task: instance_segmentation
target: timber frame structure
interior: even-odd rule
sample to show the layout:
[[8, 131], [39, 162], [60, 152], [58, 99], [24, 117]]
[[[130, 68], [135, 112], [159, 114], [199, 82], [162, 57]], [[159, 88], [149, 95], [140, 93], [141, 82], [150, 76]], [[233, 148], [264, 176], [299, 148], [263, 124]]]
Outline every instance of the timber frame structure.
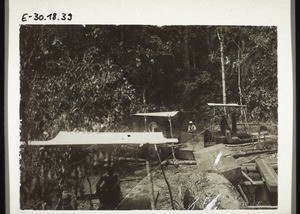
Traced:
[[[216, 108], [223, 108], [223, 115], [226, 122], [226, 124], [229, 119], [228, 108], [238, 108], [240, 109], [240, 113], [242, 117], [242, 123], [243, 123], [246, 134], [249, 134], [249, 127], [246, 115], [246, 110], [247, 106], [245, 105], [241, 105], [234, 103], [222, 104], [224, 103], [207, 103], [208, 106], [212, 108], [213, 112], [210, 129], [212, 136], [211, 140], [213, 140], [215, 137], [215, 128], [216, 112]], [[235, 123], [235, 129], [232, 124], [231, 128], [227, 123], [227, 128], [230, 129], [225, 132], [227, 133], [223, 133], [223, 136], [227, 137], [226, 138], [227, 143], [233, 143], [236, 139], [237, 141], [239, 140], [236, 135], [233, 140], [231, 134], [236, 134], [236, 120]]]
[[[102, 133], [96, 132], [70, 132], [62, 131], [53, 139], [46, 141], [32, 141], [28, 142], [28, 146], [67, 146], [90, 145], [92, 147], [96, 145], [118, 145], [131, 144], [139, 146], [145, 144], [147, 148], [151, 145], [154, 146], [155, 151], [157, 155], [160, 166], [167, 186], [169, 191], [171, 205], [173, 210], [175, 209], [174, 206], [173, 198], [170, 186], [165, 174], [162, 162], [157, 145], [166, 145], [171, 143], [172, 151], [175, 159], [173, 148], [174, 143], [178, 143], [178, 139], [174, 138], [165, 138], [162, 132], [112, 132], [108, 133], [106, 132]], [[153, 181], [150, 168], [149, 157], [149, 153], [144, 161], [145, 161], [146, 169], [149, 180], [149, 182], [151, 209], [154, 210], [155, 208], [155, 198], [154, 194]], [[45, 180], [44, 176], [42, 179]], [[108, 155], [111, 156], [111, 154]]]

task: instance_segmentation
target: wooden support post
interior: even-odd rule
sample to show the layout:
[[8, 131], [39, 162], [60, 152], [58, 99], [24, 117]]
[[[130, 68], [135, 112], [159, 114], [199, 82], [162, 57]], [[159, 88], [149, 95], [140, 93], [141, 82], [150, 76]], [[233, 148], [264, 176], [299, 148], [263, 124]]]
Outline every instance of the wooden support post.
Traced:
[[170, 185], [166, 177], [165, 173], [161, 160], [159, 153], [159, 152], [156, 145], [154, 145], [155, 149], [156, 152], [158, 157], [162, 172], [163, 176], [169, 191], [170, 198], [172, 209], [175, 210], [174, 202], [171, 189]]
[[85, 170], [86, 178], [88, 182], [90, 194], [89, 200], [90, 204], [90, 210], [92, 210], [93, 209], [92, 196], [93, 195], [92, 190], [92, 186], [89, 178], [89, 174], [87, 170], [87, 167], [85, 167]]
[[42, 197], [43, 203], [45, 200], [45, 178], [44, 165], [44, 161], [42, 161], [41, 170], [41, 185]]
[[41, 176], [40, 174], [41, 184], [41, 190], [43, 204], [45, 201], [45, 170], [44, 166], [45, 162], [45, 155], [44, 151], [45, 149], [44, 147], [40, 147], [40, 158], [41, 166], [40, 170]]
[[211, 143], [214, 138], [214, 133], [215, 119], [215, 107], [213, 107], [213, 117], [211, 129], [212, 137], [210, 143]]
[[158, 199], [160, 192], [158, 190], [156, 197], [155, 196], [155, 201], [154, 206], [156, 207], [158, 200]]
[[243, 107], [241, 107], [242, 114], [242, 118], [244, 115], [244, 124], [243, 122], [246, 133], [249, 133], [249, 125], [247, 121], [247, 116], [245, 110], [245, 108]]
[[231, 144], [232, 142], [233, 144], [233, 138], [232, 140], [231, 132], [229, 130], [225, 130], [225, 135], [227, 142]]
[[[170, 128], [170, 133], [172, 139], [173, 137], [172, 126], [171, 117], [168, 117], [169, 124]], [[171, 147], [172, 151], [173, 159], [176, 160], [174, 148], [174, 142], [172, 142], [172, 149]]]
[[146, 162], [146, 170], [149, 181], [150, 197], [151, 209], [154, 210], [155, 210], [155, 199], [153, 183], [152, 175], [151, 173], [149, 161], [149, 150], [148, 152], [149, 148], [149, 143], [147, 146], [146, 160], [145, 164]]
[[155, 210], [155, 199], [154, 192], [153, 181], [150, 169], [149, 160], [147, 160], [146, 163], [146, 169], [149, 181], [150, 196], [151, 208], [153, 210]]
[[255, 161], [257, 166], [258, 170], [262, 176], [265, 181], [268, 188], [271, 193], [276, 192], [277, 192], [278, 183], [277, 178], [277, 174], [273, 168], [270, 163], [268, 163], [263, 159], [259, 159]]

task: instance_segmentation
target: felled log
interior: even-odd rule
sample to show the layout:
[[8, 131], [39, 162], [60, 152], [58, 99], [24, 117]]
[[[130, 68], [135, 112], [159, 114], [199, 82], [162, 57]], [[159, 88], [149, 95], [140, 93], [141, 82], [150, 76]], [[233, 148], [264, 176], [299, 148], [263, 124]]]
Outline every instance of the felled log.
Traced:
[[174, 165], [196, 165], [197, 163], [196, 161], [192, 160], [177, 160], [175, 161], [171, 160], [167, 160], [167, 164]]
[[234, 183], [234, 182], [238, 181], [242, 178], [240, 165], [237, 162], [232, 156], [230, 150], [223, 145], [225, 144], [218, 144], [213, 146], [212, 146], [199, 151], [197, 151], [194, 153], [198, 168], [202, 171], [210, 170], [214, 170], [224, 175], [229, 181]]
[[252, 151], [240, 153], [233, 154], [231, 155], [235, 158], [239, 157], [244, 156], [255, 154], [268, 153], [273, 153], [277, 152], [277, 149], [272, 149], [274, 150], [264, 150]]
[[115, 156], [114, 159], [117, 160], [121, 161], [134, 162], [146, 162], [146, 160], [141, 158], [133, 158], [123, 157], [119, 157]]
[[239, 147], [252, 146], [257, 144], [257, 142], [251, 143], [253, 142], [249, 143], [237, 144], [227, 144], [224, 146], [229, 147]]
[[187, 179], [179, 179], [184, 181], [182, 182], [183, 200], [184, 204], [186, 204], [185, 208], [189, 207], [191, 204], [195, 203], [195, 209], [204, 209], [215, 197], [219, 195], [218, 199], [218, 203], [217, 209], [240, 209], [246, 205], [244, 201], [233, 185], [221, 174], [213, 172], [206, 172], [203, 174], [199, 173], [192, 173], [188, 175]]
[[245, 182], [241, 182], [240, 185], [249, 186], [260, 186], [265, 185], [264, 181], [255, 181], [251, 183], [250, 181], [243, 181]]

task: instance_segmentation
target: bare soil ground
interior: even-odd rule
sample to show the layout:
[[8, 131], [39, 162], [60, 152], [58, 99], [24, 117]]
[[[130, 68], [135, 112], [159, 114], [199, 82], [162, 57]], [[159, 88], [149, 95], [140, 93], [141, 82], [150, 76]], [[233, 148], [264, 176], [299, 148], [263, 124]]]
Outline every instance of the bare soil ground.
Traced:
[[[164, 166], [167, 179], [170, 184], [173, 197], [175, 204], [175, 209], [181, 210], [186, 209], [202, 209], [214, 198], [221, 193], [217, 204], [219, 209], [238, 209], [244, 206], [243, 200], [238, 194], [235, 188], [224, 176], [214, 172], [207, 172], [205, 173], [199, 172], [197, 166], [181, 166], [177, 167], [173, 165]], [[136, 198], [142, 198], [150, 196], [150, 189], [148, 177], [145, 178], [146, 174], [146, 170], [141, 166], [135, 166], [136, 170], [128, 174], [125, 173], [120, 176], [121, 182], [121, 186], [123, 197]], [[157, 199], [156, 209], [161, 210], [172, 210], [170, 199], [170, 195], [165, 181], [162, 174], [160, 167], [152, 167], [152, 175], [154, 186], [154, 194]], [[83, 210], [90, 209], [90, 204], [88, 200], [78, 200], [78, 208]], [[92, 199], [93, 209], [97, 209], [99, 207], [99, 203], [98, 199]], [[195, 202], [195, 205], [191, 205]]]
[[[204, 209], [213, 199], [219, 195], [215, 205], [216, 209], [240, 209], [246, 206], [246, 204], [235, 187], [224, 176], [213, 171], [200, 171], [197, 165], [181, 165], [177, 167], [173, 165], [164, 166], [167, 179], [170, 184], [174, 203], [175, 209], [179, 210], [188, 209]], [[145, 165], [133, 163], [124, 163], [117, 168], [117, 172], [120, 176], [123, 198], [149, 198], [150, 194], [150, 189], [149, 180], [146, 172]], [[151, 165], [151, 172], [154, 185], [154, 196], [157, 200], [156, 205], [156, 209], [161, 210], [172, 210], [170, 198], [170, 194], [162, 174], [160, 166]], [[261, 150], [272, 150], [277, 149], [277, 140], [268, 140], [261, 143], [256, 143], [252, 145], [227, 147], [234, 154], [239, 154]], [[236, 157], [236, 161], [240, 164], [252, 162], [257, 158], [261, 158], [268, 159], [272, 162], [277, 162], [277, 152], [266, 154], [254, 154]], [[90, 204], [88, 200], [78, 200], [78, 209], [86, 210], [90, 209]], [[200, 139], [193, 140], [189, 146], [196, 150], [203, 148], [203, 143], [198, 143]], [[99, 205], [98, 199], [93, 199], [93, 209], [97, 209]], [[182, 137], [187, 141], [191, 138], [190, 133], [185, 133]], [[263, 201], [258, 202], [253, 199], [258, 204], [263, 204], [268, 203]]]

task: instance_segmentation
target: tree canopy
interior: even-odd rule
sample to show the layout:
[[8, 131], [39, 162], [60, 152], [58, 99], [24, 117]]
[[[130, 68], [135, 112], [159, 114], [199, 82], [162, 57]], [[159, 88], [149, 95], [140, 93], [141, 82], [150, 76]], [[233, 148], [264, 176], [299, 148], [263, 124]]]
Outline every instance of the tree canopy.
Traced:
[[[242, 103], [248, 106], [248, 115], [252, 121], [277, 121], [277, 27], [261, 26], [173, 26], [105, 25], [22, 25], [20, 29], [20, 64], [21, 100], [20, 104], [21, 136], [22, 140], [35, 139], [40, 139], [46, 131], [52, 138], [59, 130], [114, 131], [123, 131], [129, 129], [130, 115], [139, 111], [169, 111], [173, 110], [196, 111], [201, 112], [201, 122], [206, 123], [209, 116], [208, 102], [222, 102], [222, 89], [220, 40], [217, 36], [221, 34], [223, 39], [224, 67], [225, 73], [227, 102]], [[239, 73], [241, 92], [238, 86]]]

